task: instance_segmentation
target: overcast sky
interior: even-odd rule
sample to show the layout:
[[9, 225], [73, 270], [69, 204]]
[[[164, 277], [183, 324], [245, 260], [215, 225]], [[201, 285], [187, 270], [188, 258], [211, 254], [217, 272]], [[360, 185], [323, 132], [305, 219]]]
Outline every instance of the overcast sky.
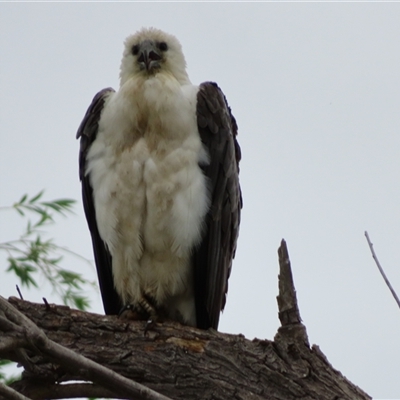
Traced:
[[[174, 34], [182, 43], [192, 83], [215, 80], [225, 93], [239, 126], [239, 141], [242, 148], [241, 179], [244, 203], [238, 249], [229, 286], [227, 305], [220, 324], [220, 331], [272, 340], [279, 325], [276, 302], [278, 265], [277, 249], [283, 237], [288, 244], [301, 315], [312, 343], [318, 344], [334, 367], [376, 399], [400, 399], [400, 311], [375, 266], [364, 236], [367, 229], [387, 274], [400, 295], [400, 203], [399, 168], [400, 134], [400, 3], [252, 3], [175, 3], [23, 4], [1, 3], [0, 8], [0, 136], [0, 205], [9, 205], [26, 193], [33, 195], [45, 188], [47, 199], [65, 197], [77, 199], [76, 215], [59, 221], [56, 229], [51, 231], [57, 242], [88, 258], [93, 258], [89, 233], [81, 206], [77, 159], [79, 144], [75, 139], [76, 130], [94, 94], [104, 87], [118, 88], [118, 76], [124, 38], [144, 26], [153, 26]], [[0, 215], [0, 242], [18, 236], [21, 226], [19, 216], [2, 211]], [[15, 294], [13, 277], [1, 273], [0, 294], [6, 297]], [[65, 267], [78, 269], [94, 280], [95, 271], [75, 258], [68, 258]], [[25, 299], [39, 301], [43, 295], [50, 301], [59, 302], [46, 286], [39, 292], [25, 293]], [[92, 311], [103, 312], [100, 297], [93, 292]]]

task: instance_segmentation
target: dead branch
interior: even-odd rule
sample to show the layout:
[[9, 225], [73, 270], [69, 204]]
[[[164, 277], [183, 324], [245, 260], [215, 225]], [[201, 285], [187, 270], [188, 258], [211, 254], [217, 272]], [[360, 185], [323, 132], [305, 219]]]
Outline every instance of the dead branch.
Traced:
[[385, 282], [392, 294], [396, 302], [400, 309], [400, 300], [391, 284], [384, 271], [378, 259], [373, 247], [373, 244], [370, 239], [367, 231], [365, 231], [365, 235], [374, 260]]
[[[55, 398], [72, 394], [77, 397], [93, 394], [117, 398], [148, 398], [146, 392], [151, 390], [161, 393], [158, 398], [189, 399], [294, 400], [300, 398], [307, 400], [365, 400], [371, 398], [332, 367], [317, 346], [309, 346], [305, 327], [301, 322], [286, 244], [283, 240], [279, 252], [280, 267], [278, 304], [281, 325], [273, 341], [256, 339], [249, 341], [241, 335], [228, 335], [211, 330], [205, 331], [169, 322], [158, 324], [145, 334], [145, 322], [122, 320], [115, 316], [106, 316], [82, 312], [63, 306], [36, 304], [14, 298], [0, 302], [0, 309], [6, 314], [0, 321], [0, 329], [5, 340], [0, 340], [0, 356], [21, 362], [25, 370], [20, 380], [12, 385], [13, 389], [34, 399]], [[139, 383], [145, 385], [147, 389], [131, 394], [127, 381], [135, 386]], [[73, 380], [86, 381], [74, 387], [72, 383], [60, 385]]]
[[[49, 339], [41, 329], [34, 323], [10, 304], [7, 300], [0, 296], [0, 309], [3, 316], [0, 317], [0, 327], [7, 331], [4, 333], [15, 335], [15, 341], [10, 343], [10, 336], [6, 337], [7, 341], [7, 346], [2, 347], [7, 353], [15, 349], [17, 345], [22, 345], [28, 349], [33, 350], [50, 360], [54, 360], [67, 371], [74, 373], [78, 370], [80, 379], [88, 380], [96, 383], [108, 389], [113, 393], [117, 393], [121, 396], [133, 396], [134, 398], [146, 400], [170, 400], [169, 398], [151, 390], [144, 386], [125, 378], [111, 370], [85, 357], [80, 354]], [[32, 370], [31, 366], [26, 364], [26, 360], [18, 360], [27, 365], [27, 370]], [[16, 351], [16, 359], [19, 355]]]
[[[60, 399], [89, 398], [114, 398], [114, 393], [98, 385], [90, 383], [81, 383], [61, 384], [39, 381], [35, 381], [32, 379], [28, 381], [23, 390], [27, 397], [21, 395], [16, 391], [14, 392], [23, 397], [18, 398], [18, 400], [33, 398], [46, 399]], [[125, 399], [129, 399], [133, 397], [125, 397]]]
[[29, 398], [19, 393], [13, 389], [5, 385], [1, 382], [0, 383], [0, 398], [4, 398], [12, 400], [30, 400]]

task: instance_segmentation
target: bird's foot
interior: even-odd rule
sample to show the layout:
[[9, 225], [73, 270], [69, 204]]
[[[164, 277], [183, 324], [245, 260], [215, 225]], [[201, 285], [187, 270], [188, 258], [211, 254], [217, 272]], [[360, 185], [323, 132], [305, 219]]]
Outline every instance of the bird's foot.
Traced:
[[141, 308], [142, 307], [138, 307], [133, 304], [128, 304], [124, 306], [123, 306], [119, 312], [118, 317], [125, 320], [134, 320], [134, 321], [147, 319], [147, 315], [146, 314]]
[[144, 330], [144, 336], [145, 336], [150, 332], [148, 331], [153, 331], [157, 330], [155, 329], [157, 325], [156, 323], [157, 321], [152, 319], [148, 319], [146, 322], [146, 324]]
[[123, 307], [120, 311], [118, 315], [121, 319], [136, 320], [146, 320], [150, 323], [154, 323], [158, 321], [159, 317], [157, 309], [151, 296], [145, 294], [135, 303], [128, 304]]

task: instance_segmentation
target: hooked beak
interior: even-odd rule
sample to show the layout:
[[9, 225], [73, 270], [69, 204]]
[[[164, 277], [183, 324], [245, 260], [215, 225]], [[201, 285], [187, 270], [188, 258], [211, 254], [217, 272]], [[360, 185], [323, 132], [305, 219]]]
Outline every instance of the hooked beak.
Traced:
[[149, 40], [145, 40], [140, 46], [140, 50], [138, 58], [138, 61], [141, 69], [145, 69], [149, 71], [160, 68], [160, 61], [162, 58], [160, 51], [157, 47], [155, 43]]

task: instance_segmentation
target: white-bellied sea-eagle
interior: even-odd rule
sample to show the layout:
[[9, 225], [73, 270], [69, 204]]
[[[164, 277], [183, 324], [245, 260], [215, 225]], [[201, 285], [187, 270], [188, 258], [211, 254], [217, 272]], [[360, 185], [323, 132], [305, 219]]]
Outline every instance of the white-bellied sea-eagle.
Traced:
[[108, 88], [97, 93], [87, 111], [77, 133], [80, 143], [80, 175], [85, 213], [91, 234], [99, 282], [106, 314], [118, 314], [123, 307], [131, 308], [136, 319], [174, 320], [204, 329], [218, 327], [220, 312], [224, 308], [232, 260], [235, 254], [242, 202], [238, 176], [239, 171], [240, 149], [236, 140], [237, 126], [223, 93], [215, 83], [205, 82], [198, 86], [191, 83], [186, 71], [186, 62], [179, 42], [174, 36], [153, 28], [145, 28], [126, 39], [120, 71], [120, 87], [118, 91]]

